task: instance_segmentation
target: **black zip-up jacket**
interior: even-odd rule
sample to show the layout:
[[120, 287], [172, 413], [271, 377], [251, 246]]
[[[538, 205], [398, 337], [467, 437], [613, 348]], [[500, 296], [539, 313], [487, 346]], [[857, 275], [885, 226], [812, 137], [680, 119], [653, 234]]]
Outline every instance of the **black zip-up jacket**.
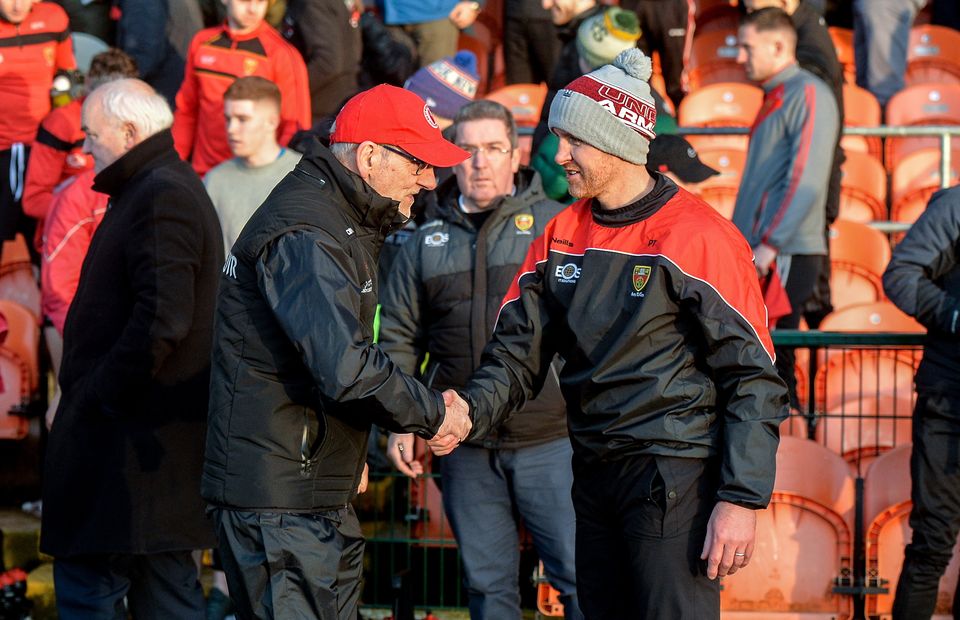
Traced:
[[933, 196], [924, 212], [896, 247], [883, 277], [884, 291], [893, 303], [906, 313], [912, 316], [928, 329], [923, 356], [916, 378], [918, 389], [935, 393], [960, 393], [960, 187], [939, 191]]
[[213, 504], [237, 508], [310, 511], [344, 506], [355, 494], [365, 458], [369, 428], [374, 423], [397, 432], [415, 432], [429, 438], [436, 434], [445, 411], [441, 396], [404, 373], [373, 342], [373, 326], [377, 303], [376, 265], [379, 248], [398, 215], [398, 204], [380, 195], [341, 165], [324, 146], [315, 143], [251, 218], [229, 254], [223, 268], [214, 327], [210, 411], [202, 486], [203, 497]]
[[[516, 195], [503, 197], [492, 207], [492, 213], [478, 230], [457, 204], [460, 194], [456, 178], [452, 178], [439, 189], [438, 217], [422, 225], [402, 247], [384, 287], [381, 314], [380, 345], [405, 372], [413, 373], [420, 364], [425, 353], [430, 351], [430, 364], [424, 378], [436, 389], [461, 388], [479, 363], [480, 356], [492, 333], [502, 300], [525, 257], [531, 241], [541, 235], [547, 224], [564, 206], [545, 197], [538, 173], [530, 169], [521, 169], [516, 176]], [[551, 372], [539, 396], [482, 440], [487, 448], [514, 448], [541, 443], [566, 436], [566, 412], [556, 372]]]
[[772, 342], [766, 327], [766, 314], [748, 244], [732, 225], [708, 205], [657, 173], [655, 188], [637, 203], [606, 212], [587, 200], [579, 201], [554, 218], [533, 245], [505, 299], [493, 338], [483, 354], [482, 364], [462, 392], [474, 416], [471, 437], [482, 436], [506, 414], [522, 406], [545, 380], [552, 357], [559, 352], [565, 363], [559, 379], [567, 405], [569, 429], [576, 457], [586, 463], [644, 454], [700, 458], [718, 457], [720, 472], [717, 499], [752, 508], [765, 507], [772, 491], [780, 423], [787, 415], [786, 390], [774, 367]]

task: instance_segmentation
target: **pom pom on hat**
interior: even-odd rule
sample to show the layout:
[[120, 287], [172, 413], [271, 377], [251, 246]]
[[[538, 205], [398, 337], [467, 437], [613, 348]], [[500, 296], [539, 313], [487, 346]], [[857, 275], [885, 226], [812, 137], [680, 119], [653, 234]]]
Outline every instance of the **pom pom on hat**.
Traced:
[[639, 49], [634, 47], [620, 52], [611, 64], [616, 67], [624, 71], [627, 75], [643, 81], [648, 82], [652, 74], [652, 61]]

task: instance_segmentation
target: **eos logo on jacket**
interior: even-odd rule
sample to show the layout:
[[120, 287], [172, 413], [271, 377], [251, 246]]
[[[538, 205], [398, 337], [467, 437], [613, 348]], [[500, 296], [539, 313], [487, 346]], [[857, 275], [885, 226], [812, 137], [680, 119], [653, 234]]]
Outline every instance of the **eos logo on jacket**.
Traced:
[[427, 247], [441, 247], [447, 244], [449, 240], [449, 234], [440, 232], [437, 232], [425, 237], [424, 242]]
[[568, 263], [568, 264], [556, 266], [555, 275], [561, 283], [576, 283], [577, 279], [580, 279], [582, 269], [574, 263]]

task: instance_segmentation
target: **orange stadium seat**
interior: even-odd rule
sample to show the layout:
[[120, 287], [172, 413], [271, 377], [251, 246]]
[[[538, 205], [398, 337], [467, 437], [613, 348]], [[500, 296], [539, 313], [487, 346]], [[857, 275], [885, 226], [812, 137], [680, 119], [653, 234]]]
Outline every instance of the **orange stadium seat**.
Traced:
[[881, 277], [890, 259], [891, 253], [889, 242], [883, 234], [862, 223], [837, 220], [830, 229], [831, 292], [834, 308], [839, 309], [856, 304], [878, 301], [884, 298], [881, 281]]
[[[680, 105], [678, 119], [680, 126], [691, 127], [750, 127], [761, 107], [763, 94], [761, 89], [753, 85], [734, 83], [722, 83], [705, 86], [685, 97]], [[711, 148], [724, 147], [746, 151], [748, 143], [748, 136], [691, 136], [687, 137], [690, 143], [699, 151]]]
[[[920, 84], [905, 88], [893, 96], [888, 103], [886, 113], [886, 124], [894, 126], [945, 125], [960, 125], [960, 84]], [[909, 137], [907, 138], [888, 138], [886, 146], [886, 166], [888, 171], [892, 171], [905, 156], [920, 149], [939, 146], [939, 139], [935, 137]]]
[[[914, 222], [924, 210], [929, 199], [940, 187], [940, 178], [941, 156], [939, 148], [927, 148], [912, 153], [901, 160], [894, 169], [891, 178], [891, 220], [910, 223]], [[960, 180], [960, 149], [951, 151], [951, 171], [950, 186], [956, 185]]]
[[839, 211], [839, 218], [851, 221], [864, 222], [887, 219], [886, 199], [887, 193], [887, 179], [885, 171], [879, 160], [867, 154], [855, 152], [846, 152], [846, 159], [841, 168], [841, 189]]
[[[845, 83], [843, 87], [844, 107], [844, 122], [847, 127], [879, 127], [882, 123], [881, 108], [878, 101], [872, 93], [851, 83]], [[841, 144], [845, 152], [852, 152], [868, 153], [879, 160], [883, 154], [881, 138], [874, 136], [863, 136], [847, 135], [842, 137]]]
[[550, 585], [546, 578], [545, 572], [542, 561], [540, 561], [534, 579], [537, 589], [537, 610], [540, 616], [564, 618], [564, 608], [560, 598], [560, 593]]
[[459, 36], [458, 43], [458, 50], [467, 50], [473, 52], [477, 59], [477, 67], [480, 78], [477, 91], [477, 98], [481, 97], [488, 92], [499, 88], [505, 85], [505, 65], [502, 42], [500, 41], [494, 25], [488, 25], [490, 20], [482, 20], [478, 19], [471, 28], [472, 34], [462, 31]]
[[41, 310], [40, 292], [31, 262], [26, 243], [22, 235], [17, 234], [16, 239], [4, 241], [0, 255], [0, 299], [14, 300], [29, 309], [39, 321]]
[[[904, 557], [904, 549], [911, 536], [911, 529], [908, 520], [911, 504], [910, 456], [911, 446], [907, 444], [899, 446], [876, 459], [867, 471], [864, 483], [864, 525], [866, 536], [865, 546], [867, 587], [887, 587], [888, 593], [867, 594], [865, 604], [865, 612], [869, 618], [889, 618], [892, 611], [894, 596]], [[960, 571], [960, 548], [955, 548], [953, 558], [940, 582], [934, 618], [952, 617], [951, 606]]]
[[853, 31], [850, 29], [835, 27], [829, 27], [828, 31], [837, 52], [838, 59], [843, 69], [844, 75], [844, 81], [849, 84], [854, 84], [856, 81], [855, 58], [853, 40]]
[[[405, 518], [413, 523], [410, 537], [416, 539], [419, 545], [430, 547], [456, 547], [456, 542], [442, 504], [442, 494], [434, 478], [425, 475], [409, 481], [409, 505], [410, 513]], [[433, 458], [422, 439], [417, 438], [414, 451], [423, 465], [424, 471], [429, 473], [432, 468], [438, 471], [440, 466], [433, 468]]]
[[835, 311], [826, 316], [819, 327], [820, 331], [853, 332], [893, 332], [922, 333], [926, 331], [924, 327], [913, 318], [903, 312], [892, 303], [888, 301], [880, 301], [872, 303], [860, 304], [846, 307]]
[[35, 317], [30, 311], [16, 302], [8, 300], [0, 300], [0, 314], [6, 319], [8, 332], [0, 348], [0, 376], [4, 388], [0, 394], [0, 439], [21, 439], [27, 435], [28, 421], [20, 415], [37, 392], [39, 383], [38, 351], [39, 341], [39, 327]]
[[[518, 127], [533, 129], [539, 122], [541, 111], [547, 92], [547, 84], [516, 84], [504, 87], [487, 94], [484, 98], [498, 102], [510, 109]], [[521, 153], [521, 160], [524, 165], [529, 163], [532, 144], [532, 132], [527, 135], [520, 135], [519, 140], [519, 146]]]
[[919, 25], [912, 28], [910, 33], [905, 81], [906, 85], [930, 83], [960, 83], [960, 32], [948, 27], [932, 25]]
[[836, 578], [846, 583], [852, 581], [853, 538], [852, 534], [855, 500], [854, 481], [846, 464], [840, 457], [813, 441], [787, 436], [781, 438], [777, 459], [776, 481], [769, 508], [757, 513], [757, 530], [754, 554], [749, 565], [734, 575], [723, 579], [721, 606], [725, 620], [737, 620], [749, 618], [809, 617], [801, 614], [819, 614], [815, 617], [850, 618], [851, 598], [832, 592]]
[[692, 185], [688, 188], [728, 219], [732, 217], [734, 207], [743, 169], [745, 164], [746, 154], [744, 150], [715, 148], [697, 152], [703, 163], [717, 170], [719, 174], [713, 176], [698, 184]]
[[749, 83], [742, 65], [737, 64], [739, 50], [736, 29], [732, 30], [719, 30], [696, 34], [693, 41], [688, 73], [691, 89], [697, 89], [705, 85], [724, 82], [743, 83]]

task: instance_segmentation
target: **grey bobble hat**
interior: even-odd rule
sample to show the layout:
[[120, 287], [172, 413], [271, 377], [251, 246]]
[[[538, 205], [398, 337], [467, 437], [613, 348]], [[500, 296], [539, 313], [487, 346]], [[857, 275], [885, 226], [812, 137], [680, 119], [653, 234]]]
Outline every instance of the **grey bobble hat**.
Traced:
[[656, 109], [648, 81], [652, 72], [652, 62], [640, 49], [632, 48], [620, 53], [613, 62], [576, 79], [558, 92], [551, 105], [548, 122], [551, 131], [561, 130], [598, 149], [632, 163], [643, 166], [646, 162], [650, 143], [655, 137]]

